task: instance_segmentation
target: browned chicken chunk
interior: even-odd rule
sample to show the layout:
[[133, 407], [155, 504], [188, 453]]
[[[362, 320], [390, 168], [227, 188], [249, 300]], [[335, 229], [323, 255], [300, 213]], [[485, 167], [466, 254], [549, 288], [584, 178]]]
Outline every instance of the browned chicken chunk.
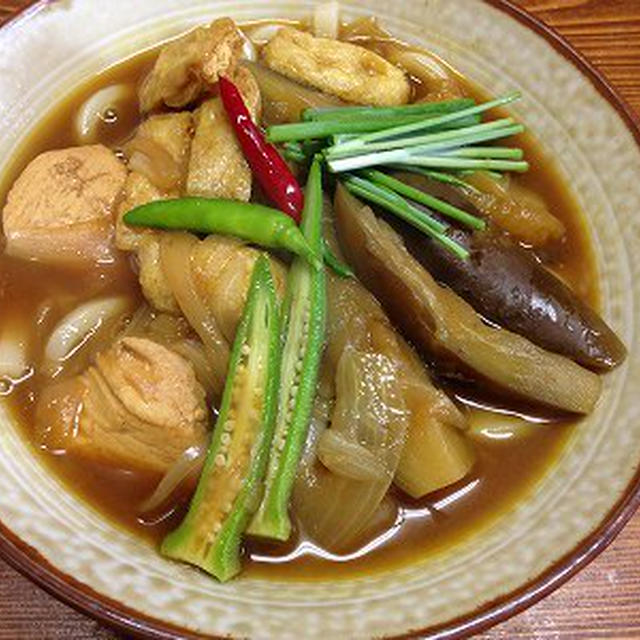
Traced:
[[243, 46], [243, 39], [233, 20], [229, 18], [220, 18], [206, 27], [200, 27], [175, 40], [163, 47], [151, 71], [144, 81], [139, 92], [140, 106], [143, 113], [159, 107], [163, 104], [172, 107], [181, 107], [192, 102], [200, 95], [205, 83], [215, 83], [220, 74], [233, 74]]
[[113, 235], [113, 211], [123, 188], [127, 170], [114, 154], [102, 144], [44, 152], [36, 157], [24, 170], [11, 189], [2, 216], [4, 232], [7, 239], [7, 253], [19, 257], [53, 263], [70, 263], [80, 261], [107, 263], [114, 259]]
[[324, 38], [318, 38], [290, 27], [284, 27], [277, 32], [264, 48], [262, 53], [264, 61], [270, 68], [292, 79], [309, 85], [353, 103], [376, 105], [396, 105], [408, 102], [410, 95], [410, 84], [404, 72], [375, 53], [357, 45]]
[[37, 413], [37, 421], [45, 446], [63, 450], [117, 467], [163, 474], [182, 452], [192, 445], [202, 443], [206, 437], [208, 420], [204, 389], [196, 378], [193, 365], [186, 359], [166, 347], [146, 338], [124, 337], [117, 340], [111, 348], [96, 357], [96, 363], [79, 376], [48, 388], [41, 397]]

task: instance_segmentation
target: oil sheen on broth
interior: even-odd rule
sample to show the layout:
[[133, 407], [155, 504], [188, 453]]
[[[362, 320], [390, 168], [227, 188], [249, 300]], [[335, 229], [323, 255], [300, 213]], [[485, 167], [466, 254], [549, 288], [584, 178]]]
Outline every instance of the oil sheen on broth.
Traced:
[[[298, 535], [285, 545], [248, 543], [249, 574], [303, 579], [352, 577], [356, 573], [366, 573], [410, 562], [423, 555], [443, 550], [470, 534], [476, 534], [534, 489], [563, 447], [574, 425], [551, 413], [533, 415], [527, 407], [521, 407], [521, 414], [532, 416], [535, 432], [527, 437], [476, 441], [477, 461], [471, 474], [460, 482], [417, 502], [397, 492], [392, 495], [400, 507], [399, 515], [374, 542], [337, 557], [324, 552]], [[141, 519], [137, 507], [153, 490], [158, 479], [74, 458], [72, 454], [39, 450], [33, 432], [35, 399], [41, 389], [31, 376], [11, 389], [0, 390], [13, 415], [44, 464], [74, 492], [113, 521], [154, 544], [180, 522], [188, 496], [166, 510]], [[136, 301], [142, 300], [136, 278], [126, 261], [89, 272], [46, 267], [0, 255], [0, 324], [17, 320], [41, 336], [79, 302], [97, 295], [126, 294]], [[598, 301], [595, 264], [580, 213], [549, 156], [526, 134], [518, 140], [533, 168], [517, 180], [543, 196], [556, 216], [565, 224], [568, 232], [559, 250], [550, 258], [549, 266], [595, 307]], [[4, 202], [10, 186], [30, 159], [46, 150], [76, 145], [72, 121], [79, 106], [95, 91], [110, 84], [125, 83], [136, 86], [149, 67], [154, 52], [146, 52], [100, 74], [74, 92], [44, 118], [14, 158], [0, 185], [0, 202]], [[116, 121], [99, 123], [99, 141], [115, 149], [129, 137], [139, 122], [137, 104], [133, 100], [119, 107]], [[470, 413], [493, 408], [495, 424], [500, 424], [503, 408], [484, 399], [478, 401], [469, 390], [449, 388]], [[375, 40], [359, 42], [375, 49]], [[470, 93], [479, 93], [467, 85]]]

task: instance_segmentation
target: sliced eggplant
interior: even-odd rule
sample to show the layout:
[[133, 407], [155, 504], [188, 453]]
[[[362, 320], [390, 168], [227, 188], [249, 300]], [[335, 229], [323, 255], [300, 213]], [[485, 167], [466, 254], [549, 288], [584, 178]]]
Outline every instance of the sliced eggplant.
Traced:
[[[436, 280], [449, 286], [483, 316], [509, 330], [524, 336], [542, 348], [567, 356], [585, 367], [596, 370], [609, 370], [620, 364], [626, 356], [626, 349], [620, 340], [599, 315], [576, 295], [568, 286], [550, 271], [536, 258], [535, 254], [501, 235], [454, 230], [450, 234], [471, 252], [470, 260], [461, 260], [432, 240], [402, 221], [389, 219], [390, 223], [402, 236], [408, 250], [429, 272]], [[408, 174], [398, 174], [403, 181], [477, 215], [477, 210], [454, 187], [419, 176]]]
[[343, 251], [359, 277], [378, 298], [394, 321], [425, 355], [437, 363], [440, 370], [446, 373], [483, 381], [511, 396], [571, 412], [588, 413], [592, 411], [599, 396], [601, 385], [599, 377], [568, 359], [540, 348], [525, 338], [507, 330], [489, 326], [472, 307], [450, 289], [440, 286], [407, 250], [400, 236], [388, 225], [339, 185], [336, 194], [336, 226]]

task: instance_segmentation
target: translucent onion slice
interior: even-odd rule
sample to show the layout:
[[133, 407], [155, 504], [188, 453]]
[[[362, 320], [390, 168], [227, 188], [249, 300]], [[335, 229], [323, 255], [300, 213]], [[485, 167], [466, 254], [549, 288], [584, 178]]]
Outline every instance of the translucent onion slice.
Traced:
[[140, 513], [146, 513], [154, 511], [165, 503], [182, 486], [185, 481], [198, 476], [203, 466], [207, 447], [206, 442], [188, 447], [170, 467], [165, 474], [150, 497], [141, 504], [139, 509]]
[[313, 32], [315, 36], [332, 39], [337, 39], [339, 31], [339, 22], [340, 8], [339, 4], [336, 0], [333, 0], [317, 5], [314, 11], [313, 18]]
[[[293, 502], [294, 510], [306, 533], [313, 539], [332, 551], [339, 552], [350, 548], [363, 537], [363, 530], [376, 512], [390, 485], [401, 455], [408, 421], [400, 391], [400, 383], [397, 370], [390, 358], [380, 353], [362, 352], [347, 346], [341, 354], [335, 375], [336, 385], [336, 400], [332, 414], [331, 427], [318, 435], [316, 454], [320, 456], [319, 448], [324, 448], [322, 464], [314, 463], [309, 451], [305, 451], [294, 489]], [[368, 480], [364, 480], [364, 457], [353, 460], [351, 475], [361, 475], [361, 480], [346, 476], [348, 467], [347, 455], [356, 448], [363, 448], [375, 458], [375, 466]], [[331, 451], [328, 462], [334, 469], [326, 467], [328, 436], [331, 431], [339, 437], [332, 440], [332, 445], [341, 442], [356, 446], [343, 451], [344, 459], [338, 460], [337, 452]], [[323, 421], [313, 419], [311, 432], [314, 436], [313, 423]]]
[[44, 370], [51, 373], [78, 350], [105, 325], [121, 316], [129, 311], [132, 302], [125, 296], [114, 296], [92, 300], [81, 305], [65, 316], [54, 328], [47, 341], [44, 351]]
[[253, 61], [257, 61], [257, 50], [256, 46], [250, 37], [242, 31], [240, 31], [243, 40], [243, 44], [241, 54], [241, 58], [245, 60]]
[[284, 25], [281, 24], [270, 22], [263, 24], [259, 24], [249, 30], [248, 31], [248, 35], [252, 42], [258, 45], [262, 45], [269, 41]]
[[319, 439], [317, 454], [321, 462], [332, 472], [343, 477], [365, 482], [370, 482], [384, 480], [387, 474], [384, 465], [379, 462], [371, 451], [359, 444], [348, 440], [341, 434], [336, 432], [332, 429], [327, 429]]
[[9, 378], [14, 380], [23, 376], [28, 368], [27, 347], [28, 349], [28, 337], [26, 331], [22, 329], [16, 324], [11, 324], [4, 327], [0, 336], [0, 378]]
[[165, 192], [175, 188], [180, 184], [181, 176], [180, 168], [168, 151], [154, 140], [138, 134], [126, 147], [126, 152], [129, 156], [128, 166], [131, 171], [135, 171], [147, 177], [151, 183]]
[[202, 340], [210, 365], [212, 381], [215, 395], [220, 398], [224, 386], [229, 355], [229, 346], [220, 331], [214, 319], [205, 305], [196, 292], [193, 281], [191, 267], [191, 254], [198, 240], [195, 236], [185, 233], [167, 233], [162, 236], [161, 247], [161, 257], [163, 272], [182, 312], [193, 329]]
[[111, 109], [115, 109], [116, 105], [123, 102], [129, 98], [133, 90], [131, 86], [124, 84], [118, 84], [105, 87], [90, 96], [81, 106], [78, 110], [75, 120], [75, 130], [76, 138], [79, 144], [89, 144], [96, 141], [97, 133], [97, 129], [99, 122], [104, 120], [107, 116], [107, 112]]
[[506, 414], [501, 414], [490, 411], [482, 411], [478, 410], [471, 413], [469, 420], [469, 436], [477, 440], [511, 441], [528, 437], [534, 434], [539, 429], [543, 427], [541, 425], [537, 425], [519, 416]]

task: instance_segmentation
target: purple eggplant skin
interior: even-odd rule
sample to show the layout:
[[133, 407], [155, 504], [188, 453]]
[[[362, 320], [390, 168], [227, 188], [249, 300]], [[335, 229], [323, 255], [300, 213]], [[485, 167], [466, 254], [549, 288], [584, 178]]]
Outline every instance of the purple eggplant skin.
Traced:
[[[563, 355], [592, 370], [605, 371], [614, 368], [625, 359], [627, 351], [622, 342], [597, 313], [579, 298], [567, 285], [544, 266], [533, 252], [510, 240], [507, 236], [484, 232], [471, 233], [451, 227], [450, 235], [470, 250], [470, 259], [461, 260], [432, 240], [409, 225], [387, 216], [386, 218], [401, 234], [409, 251], [436, 280], [448, 286], [469, 303], [480, 314], [488, 320], [525, 337], [544, 349]], [[481, 216], [472, 204], [455, 188], [417, 176], [403, 174], [398, 177], [475, 215]]]

